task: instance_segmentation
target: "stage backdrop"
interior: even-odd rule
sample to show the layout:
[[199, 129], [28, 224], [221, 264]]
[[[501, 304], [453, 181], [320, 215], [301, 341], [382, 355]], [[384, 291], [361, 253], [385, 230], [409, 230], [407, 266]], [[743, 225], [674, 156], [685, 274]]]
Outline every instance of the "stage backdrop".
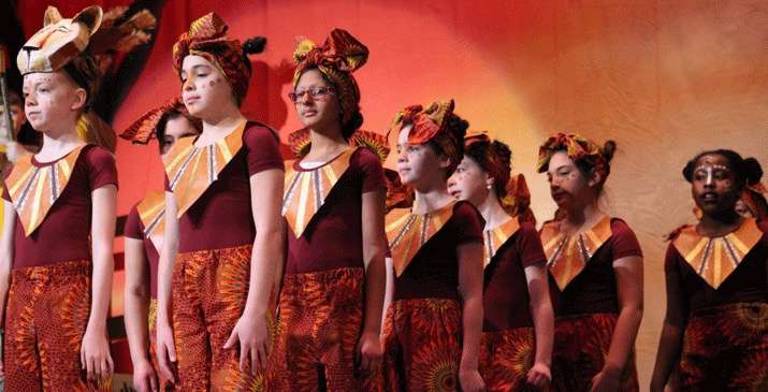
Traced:
[[[554, 210], [544, 176], [533, 172], [538, 145], [553, 131], [579, 132], [598, 141], [614, 139], [618, 146], [604, 206], [610, 213], [623, 218], [636, 230], [645, 254], [645, 315], [637, 342], [638, 362], [642, 384], [647, 388], [665, 308], [663, 273], [664, 235], [679, 225], [692, 221], [690, 190], [680, 173], [687, 159], [702, 149], [725, 147], [759, 159], [764, 166], [768, 165], [768, 67], [768, 4], [763, 1], [539, 1], [386, 0], [350, 1], [324, 0], [176, 1], [166, 3], [155, 46], [146, 68], [116, 116], [114, 126], [118, 132], [146, 110], [179, 92], [179, 82], [170, 65], [172, 43], [193, 19], [214, 10], [229, 23], [231, 35], [244, 38], [260, 34], [269, 38], [266, 53], [254, 58], [254, 77], [243, 109], [249, 116], [277, 127], [283, 138], [299, 126], [287, 97], [292, 75], [291, 55], [299, 35], [321, 42], [332, 27], [347, 28], [372, 51], [368, 63], [356, 73], [362, 92], [366, 129], [384, 133], [394, 113], [407, 104], [426, 103], [437, 98], [456, 98], [458, 113], [470, 120], [472, 130], [487, 130], [512, 146], [514, 170], [527, 176], [533, 195], [533, 208], [540, 222], [551, 217]], [[148, 188], [160, 188], [162, 179], [156, 146], [142, 147], [120, 142], [117, 153], [120, 184], [119, 212], [124, 215]], [[22, 1], [19, 10], [27, 36], [41, 25], [45, 1]], [[69, 17], [88, 1], [52, 1]], [[114, 6], [127, 1], [100, 1], [102, 6]]]

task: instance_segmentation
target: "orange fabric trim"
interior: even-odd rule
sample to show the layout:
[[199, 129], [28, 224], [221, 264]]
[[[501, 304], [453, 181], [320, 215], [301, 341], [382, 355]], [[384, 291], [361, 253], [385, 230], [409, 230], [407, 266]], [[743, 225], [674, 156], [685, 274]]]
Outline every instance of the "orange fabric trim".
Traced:
[[178, 206], [177, 217], [178, 219], [190, 208], [218, 177], [221, 172], [241, 148], [243, 143], [243, 133], [247, 123], [243, 122], [229, 135], [215, 143], [202, 147], [197, 147], [193, 144], [196, 138], [183, 138], [179, 140], [164, 160], [165, 169], [169, 179], [170, 187], [174, 194]]
[[160, 251], [164, 234], [165, 212], [165, 193], [159, 192], [148, 192], [143, 199], [136, 207], [141, 221], [144, 227], [144, 236], [150, 240], [158, 251]]
[[387, 215], [386, 232], [389, 242], [391, 255], [396, 275], [400, 277], [414, 257], [425, 243], [437, 233], [452, 216], [455, 202], [440, 209], [424, 215], [413, 214], [409, 209], [394, 209]]
[[488, 266], [490, 264], [491, 260], [498, 250], [511, 236], [515, 234], [520, 227], [520, 225], [517, 217], [511, 217], [508, 221], [491, 230], [484, 230], [484, 266]]
[[297, 238], [301, 236], [315, 215], [324, 204], [327, 197], [341, 176], [347, 171], [351, 157], [356, 148], [349, 148], [328, 163], [313, 170], [303, 171], [295, 170], [293, 163], [287, 165], [288, 169], [285, 178], [285, 191], [283, 202], [282, 213]]
[[548, 223], [543, 226], [540, 235], [547, 259], [547, 265], [550, 272], [553, 276], [560, 290], [564, 290], [569, 283], [581, 272], [594, 254], [612, 235], [611, 226], [611, 220], [610, 216], [606, 216], [591, 228], [574, 236], [570, 236], [560, 233], [559, 228], [556, 222]]
[[32, 162], [33, 155], [25, 156], [17, 162], [10, 176], [6, 179], [5, 183], [17, 214], [23, 226], [26, 237], [34, 232], [41, 224], [56, 201], [63, 192], [69, 181], [74, 167], [84, 145], [76, 148], [54, 164], [41, 167], [35, 166]]
[[755, 219], [747, 218], [737, 230], [722, 237], [706, 237], [697, 233], [694, 226], [688, 226], [682, 229], [677, 237], [673, 242], [674, 246], [696, 272], [701, 277], [712, 287], [717, 289], [739, 265], [744, 258], [763, 236], [763, 232], [758, 227]]

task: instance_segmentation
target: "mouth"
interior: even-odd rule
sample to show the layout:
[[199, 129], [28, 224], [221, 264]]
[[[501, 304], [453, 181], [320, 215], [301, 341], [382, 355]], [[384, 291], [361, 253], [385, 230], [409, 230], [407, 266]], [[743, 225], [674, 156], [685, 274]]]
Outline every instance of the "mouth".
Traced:
[[27, 117], [35, 117], [40, 116], [41, 112], [37, 111], [32, 111], [34, 112], [27, 112]]
[[201, 99], [201, 97], [199, 96], [192, 96], [185, 98], [184, 103], [188, 105], [195, 103]]
[[458, 191], [454, 190], [455, 191], [449, 191], [450, 194], [456, 199], [460, 199], [461, 193], [462, 192]]
[[305, 118], [309, 118], [313, 117], [317, 115], [317, 111], [315, 110], [304, 110], [306, 111], [302, 111], [301, 115]]
[[704, 203], [711, 204], [715, 204], [719, 200], [719, 196], [717, 193], [713, 192], [705, 192], [699, 196], [699, 199]]
[[556, 190], [558, 191], [552, 191], [551, 194], [552, 199], [556, 202], [562, 201], [563, 199], [567, 197], [567, 192], [560, 190]]

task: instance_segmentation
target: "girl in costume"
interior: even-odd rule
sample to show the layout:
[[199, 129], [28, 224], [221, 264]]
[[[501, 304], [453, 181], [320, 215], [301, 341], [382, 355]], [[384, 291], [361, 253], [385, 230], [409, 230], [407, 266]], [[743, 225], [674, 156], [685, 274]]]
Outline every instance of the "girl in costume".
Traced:
[[83, 143], [77, 134], [76, 122], [89, 108], [98, 72], [94, 59], [86, 51], [90, 36], [100, 27], [102, 9], [92, 5], [70, 19], [64, 19], [54, 7], [47, 8], [43, 28], [30, 38], [17, 57], [17, 64], [24, 78], [25, 113], [32, 127], [43, 134], [43, 147], [37, 154], [20, 157], [5, 180], [3, 233], [0, 248], [0, 303], [5, 304], [4, 372], [6, 389], [12, 391], [109, 390], [113, 365], [109, 350], [106, 324], [114, 263], [112, 246], [115, 230], [115, 214], [117, 179], [114, 157], [103, 148]]
[[[146, 196], [131, 209], [127, 217], [124, 230], [125, 242], [125, 323], [133, 367], [133, 387], [141, 392], [148, 391], [167, 390], [169, 386], [165, 379], [158, 382], [159, 370], [156, 363], [155, 334], [157, 299], [157, 268], [164, 230], [165, 196], [164, 192], [148, 192]], [[195, 136], [200, 133], [199, 121], [189, 117], [182, 103], [176, 99], [145, 114], [120, 136], [136, 143], [147, 144], [152, 137], [157, 137], [161, 157], [164, 157], [179, 138]]]
[[307, 40], [301, 41], [294, 55], [298, 64], [290, 97], [305, 128], [292, 134], [291, 141], [300, 158], [288, 165], [282, 211], [287, 223], [287, 256], [279, 305], [279, 329], [271, 377], [274, 391], [362, 391], [368, 369], [378, 368], [381, 359], [380, 328], [385, 285], [384, 257], [386, 246], [384, 227], [385, 186], [381, 161], [387, 156], [386, 138], [358, 130], [363, 120], [359, 107], [360, 93], [352, 73], [364, 64], [368, 55], [368, 49], [345, 30], [334, 29], [321, 47]]
[[481, 391], [485, 386], [478, 370], [478, 357], [483, 318], [482, 287], [483, 283], [482, 240], [483, 219], [470, 202], [457, 201], [448, 193], [446, 182], [463, 157], [463, 139], [469, 124], [453, 113], [454, 101], [438, 101], [426, 108], [417, 105], [408, 107], [398, 114], [392, 127], [398, 134], [398, 157], [397, 168], [402, 182], [415, 190], [413, 208], [393, 209], [388, 213], [386, 228], [394, 270], [392, 301], [387, 311], [384, 330], [384, 386], [387, 391]]
[[578, 135], [559, 133], [549, 138], [539, 149], [538, 171], [547, 173], [552, 197], [558, 207], [558, 219], [544, 224], [540, 231], [540, 238], [546, 255], [556, 319], [552, 366], [553, 388], [558, 391], [637, 391], [638, 387], [634, 356], [634, 344], [642, 315], [643, 282], [642, 253], [635, 234], [623, 220], [608, 215], [598, 209], [598, 200], [610, 172], [610, 164], [616, 144], [608, 141], [603, 148]]
[[752, 158], [744, 159], [736, 152], [729, 150], [714, 150], [701, 153], [688, 162], [683, 170], [683, 176], [691, 185], [692, 197], [701, 214], [699, 223], [680, 227], [671, 235], [665, 262], [667, 297], [667, 309], [650, 390], [662, 392], [674, 372], [679, 389], [687, 391], [763, 391], [768, 385], [768, 234], [768, 225], [751, 218], [739, 216], [734, 208], [746, 186], [758, 182], [762, 173], [759, 163]]
[[[158, 267], [157, 351], [161, 374], [183, 391], [206, 391], [259, 390], [263, 388], [263, 371], [269, 339], [268, 324], [273, 316], [273, 292], [276, 270], [283, 256], [280, 208], [283, 179], [283, 167], [277, 134], [266, 126], [246, 119], [238, 109], [247, 91], [252, 69], [245, 54], [263, 51], [264, 39], [248, 40], [243, 44], [226, 36], [227, 25], [213, 12], [193, 22], [188, 33], [182, 34], [173, 49], [174, 66], [182, 81], [182, 99], [189, 114], [202, 120], [203, 130], [198, 137], [178, 140], [164, 160], [167, 177], [165, 234]], [[174, 361], [178, 370], [177, 378], [171, 366]]]
[[554, 319], [547, 281], [546, 257], [533, 222], [525, 221], [532, 216], [528, 207], [530, 198], [522, 175], [515, 178], [510, 176], [511, 151], [507, 145], [499, 141], [491, 141], [484, 133], [465, 138], [464, 158], [449, 182], [451, 193], [460, 200], [467, 200], [477, 207], [485, 220], [484, 239], [484, 318], [480, 360], [480, 373], [489, 391], [517, 391], [529, 389], [544, 388], [549, 385], [551, 378], [550, 368], [554, 326]]

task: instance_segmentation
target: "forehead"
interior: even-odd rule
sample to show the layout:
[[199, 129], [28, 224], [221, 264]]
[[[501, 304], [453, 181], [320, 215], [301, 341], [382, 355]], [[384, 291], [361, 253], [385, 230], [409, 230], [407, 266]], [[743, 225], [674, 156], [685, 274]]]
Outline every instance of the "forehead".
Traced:
[[727, 158], [719, 154], [707, 154], [700, 157], [697, 161], [697, 167], [704, 166], [713, 166], [717, 165], [729, 167], [729, 162]]
[[329, 84], [323, 77], [321, 72], [316, 69], [310, 69], [310, 70], [303, 72], [297, 81], [296, 86], [328, 86]]
[[184, 58], [182, 68], [183, 71], [189, 71], [193, 68], [197, 66], [203, 66], [214, 67], [208, 60], [201, 56], [195, 55], [189, 55]]
[[168, 119], [165, 130], [167, 134], [174, 134], [179, 133], [194, 132], [195, 130], [191, 122], [186, 117], [182, 115], [178, 115], [178, 116]]
[[410, 132], [413, 126], [409, 124], [401, 128], [401, 129], [398, 134], [398, 143], [399, 145], [403, 145], [408, 144], [408, 137]]
[[561, 167], [566, 166], [570, 166], [574, 164], [573, 160], [568, 156], [566, 151], [556, 151], [552, 156], [549, 162], [549, 170], [556, 170]]
[[60, 73], [63, 71], [58, 71], [56, 72], [37, 72], [29, 73], [23, 76], [23, 84], [25, 88], [33, 86], [37, 84], [45, 82], [56, 83], [65, 83], [69, 79]]

